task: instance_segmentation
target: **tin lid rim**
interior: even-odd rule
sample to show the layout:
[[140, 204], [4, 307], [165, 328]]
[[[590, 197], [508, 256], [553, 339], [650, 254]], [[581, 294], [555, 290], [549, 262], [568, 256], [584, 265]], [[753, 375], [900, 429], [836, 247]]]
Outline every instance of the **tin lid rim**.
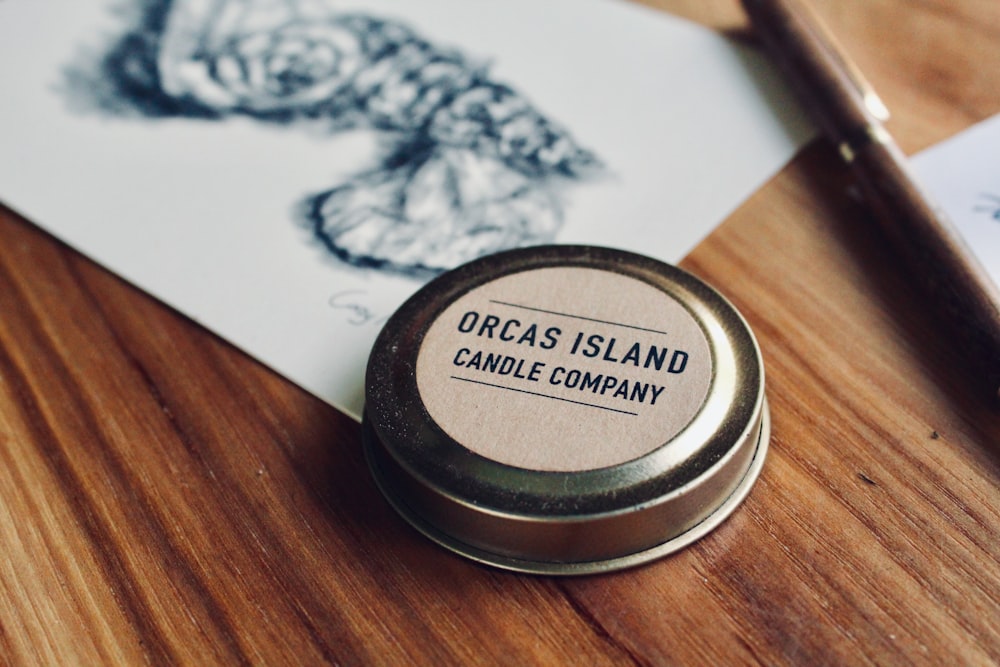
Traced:
[[[445, 290], [420, 290], [387, 322], [369, 362], [366, 412], [371, 418], [373, 430], [389, 454], [419, 483], [453, 494], [462, 492], [464, 481], [475, 480], [475, 498], [502, 511], [512, 509], [484, 499], [483, 493], [490, 495], [488, 479], [503, 484], [515, 478], [521, 496], [515, 503], [521, 505], [532, 496], [534, 486], [544, 490], [546, 504], [558, 516], [560, 503], [564, 503], [566, 514], [587, 510], [579, 504], [591, 496], [604, 508], [610, 496], [621, 509], [654, 500], [664, 494], [665, 475], [661, 461], [665, 447], [634, 460], [607, 468], [564, 473], [518, 469], [481, 457], [450, 438], [423, 409], [412, 375], [421, 337], [439, 313], [456, 295], [483, 284], [506, 271], [571, 265], [619, 272], [642, 281], [638, 274], [660, 274], [661, 282], [673, 281], [700, 303], [694, 317], [701, 322], [711, 318], [724, 331], [712, 333], [713, 354], [717, 345], [737, 348], [733, 361], [742, 375], [734, 379], [733, 395], [722, 416], [691, 421], [710, 436], [699, 442], [696, 454], [712, 449], [721, 457], [731, 450], [760, 415], [764, 393], [764, 371], [757, 343], [741, 315], [720, 293], [686, 271], [650, 258], [618, 250], [580, 246], [544, 246], [506, 252], [479, 260], [442, 277]], [[699, 477], [710, 465], [695, 462], [669, 480], [673, 489]], [[505, 486], [493, 494], [505, 501], [512, 497]], [[743, 389], [754, 396], [749, 402], [736, 400]], [[420, 458], [407, 450], [419, 440]], [[561, 489], [567, 475], [572, 479], [563, 494]], [[719, 390], [713, 377], [711, 400]], [[686, 428], [671, 443], [685, 436]], [[460, 471], [458, 482], [452, 479], [456, 471]], [[389, 408], [398, 414], [389, 419]]]
[[371, 442], [365, 445], [365, 454], [377, 485], [391, 506], [418, 532], [448, 550], [474, 561], [508, 571], [538, 575], [573, 576], [597, 574], [636, 567], [677, 552], [697, 541], [717, 528], [741, 505], [761, 474], [769, 445], [771, 426], [770, 410], [765, 399], [763, 404], [752, 457], [742, 477], [732, 491], [707, 514], [691, 527], [672, 535], [668, 526], [664, 531], [665, 539], [641, 550], [605, 559], [578, 561], [551, 561], [512, 557], [468, 544], [459, 537], [447, 532], [413, 509], [382, 474], [376, 462]]

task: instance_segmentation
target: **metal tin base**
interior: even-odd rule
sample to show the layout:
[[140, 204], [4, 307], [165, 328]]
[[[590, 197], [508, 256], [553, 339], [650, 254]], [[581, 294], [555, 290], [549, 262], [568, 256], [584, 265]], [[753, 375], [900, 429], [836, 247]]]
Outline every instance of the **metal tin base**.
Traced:
[[555, 562], [522, 560], [486, 551], [462, 542], [443, 532], [412, 509], [397, 493], [379, 466], [374, 453], [370, 424], [365, 423], [365, 455], [377, 485], [390, 504], [402, 517], [422, 534], [445, 548], [472, 560], [511, 571], [543, 575], [584, 575], [610, 572], [633, 567], [661, 558], [684, 548], [706, 535], [728, 518], [744, 499], [761, 473], [770, 437], [770, 413], [765, 400], [754, 453], [744, 476], [731, 494], [710, 514], [694, 526], [658, 545], [639, 552], [605, 560], [581, 562]]

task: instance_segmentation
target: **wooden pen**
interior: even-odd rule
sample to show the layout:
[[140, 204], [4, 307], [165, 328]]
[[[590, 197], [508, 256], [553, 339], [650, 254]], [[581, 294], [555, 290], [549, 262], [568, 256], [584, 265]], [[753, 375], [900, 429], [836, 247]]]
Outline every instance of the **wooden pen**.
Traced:
[[864, 82], [847, 57], [834, 43], [819, 21], [795, 0], [741, 0], [756, 33], [827, 138], [832, 141], [855, 174], [858, 187], [911, 274], [968, 358], [973, 373], [993, 396], [1000, 399], [1000, 292], [941, 210], [931, 203], [909, 172], [904, 155], [882, 124], [885, 108]]

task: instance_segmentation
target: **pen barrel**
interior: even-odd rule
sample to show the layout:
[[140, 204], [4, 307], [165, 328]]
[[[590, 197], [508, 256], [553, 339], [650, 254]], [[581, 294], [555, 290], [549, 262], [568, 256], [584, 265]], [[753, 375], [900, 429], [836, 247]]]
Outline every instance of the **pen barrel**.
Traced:
[[929, 300], [936, 315], [946, 320], [944, 329], [950, 332], [977, 381], [985, 384], [984, 388], [1000, 398], [1000, 293], [985, 269], [974, 256], [954, 226], [922, 192], [910, 174], [904, 156], [895, 145], [874, 142], [860, 148], [852, 163], [859, 187], [896, 252], [905, 263], [915, 284]]
[[751, 21], [756, 35], [770, 54], [809, 115], [817, 124], [824, 135], [839, 147], [865, 144], [870, 140], [869, 128], [878, 127], [879, 121], [870, 111], [863, 95], [848, 70], [847, 61], [827, 39], [825, 33], [804, 15], [798, 2], [792, 5], [793, 0], [741, 0]]

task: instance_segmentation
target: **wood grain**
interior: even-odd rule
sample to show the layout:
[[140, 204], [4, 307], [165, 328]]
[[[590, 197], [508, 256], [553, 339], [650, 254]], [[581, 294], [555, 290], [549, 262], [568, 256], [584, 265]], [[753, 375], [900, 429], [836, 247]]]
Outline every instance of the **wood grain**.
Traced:
[[[498, 573], [447, 554], [414, 533], [382, 502], [363, 464], [358, 425], [8, 211], [0, 211], [0, 545], [0, 663], [7, 664], [875, 664], [994, 664], [1000, 661], [1000, 418], [971, 390], [952, 344], [901, 272], [868, 214], [847, 196], [843, 170], [827, 147], [816, 142], [682, 262], [729, 295], [751, 322], [764, 351], [773, 421], [772, 447], [762, 478], [743, 507], [717, 531], [677, 556], [615, 575], [563, 580]], [[811, 3], [869, 75], [895, 113], [891, 127], [907, 151], [929, 145], [1000, 109], [1000, 6], [992, 0], [817, 0]], [[649, 3], [728, 31], [742, 28], [736, 1], [662, 0]]]

